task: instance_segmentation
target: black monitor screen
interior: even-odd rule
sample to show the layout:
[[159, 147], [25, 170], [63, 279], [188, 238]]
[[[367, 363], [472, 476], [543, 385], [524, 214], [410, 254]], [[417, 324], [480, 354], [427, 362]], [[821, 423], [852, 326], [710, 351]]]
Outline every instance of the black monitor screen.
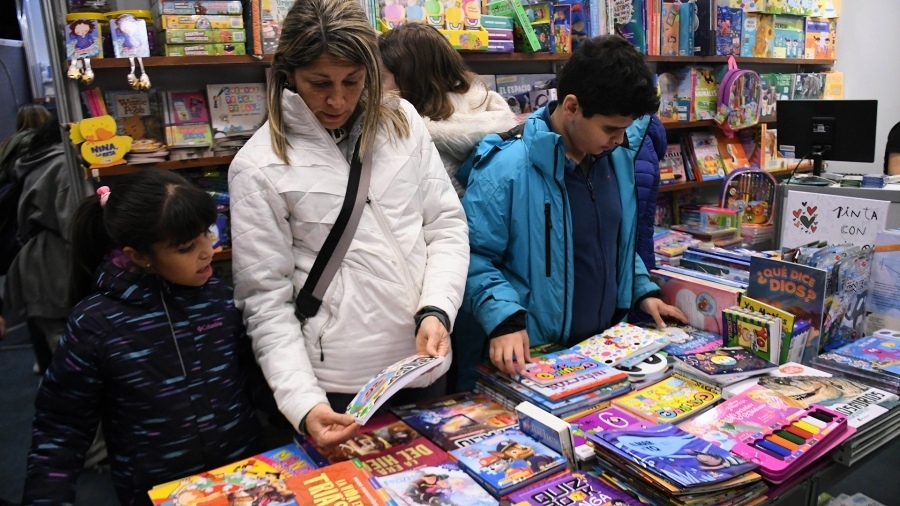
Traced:
[[809, 158], [816, 152], [821, 153], [821, 159], [835, 161], [860, 162], [874, 163], [876, 135], [877, 100], [797, 100], [783, 101], [779, 100], [776, 106], [779, 151], [793, 151], [796, 158], [804, 157]]

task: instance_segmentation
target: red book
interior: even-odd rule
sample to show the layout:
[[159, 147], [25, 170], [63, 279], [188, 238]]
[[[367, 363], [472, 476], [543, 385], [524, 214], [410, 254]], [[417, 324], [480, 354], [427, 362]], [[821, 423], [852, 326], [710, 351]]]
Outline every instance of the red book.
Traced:
[[354, 459], [336, 464], [298, 476], [291, 477], [285, 480], [288, 487], [295, 495], [296, 503], [302, 505], [325, 504], [351, 504], [363, 506], [384, 506], [391, 504], [387, 491], [380, 487], [362, 462]]

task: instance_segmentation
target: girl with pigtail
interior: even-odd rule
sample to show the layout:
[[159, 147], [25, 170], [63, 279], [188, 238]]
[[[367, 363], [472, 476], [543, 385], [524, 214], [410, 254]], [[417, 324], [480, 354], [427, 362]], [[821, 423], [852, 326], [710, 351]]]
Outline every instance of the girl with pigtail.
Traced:
[[217, 217], [214, 198], [175, 173], [159, 170], [146, 170], [119, 178], [113, 188], [103, 187], [80, 204], [73, 219], [71, 309], [63, 338], [38, 392], [24, 498], [24, 504], [74, 504], [76, 484], [86, 453], [102, 420], [113, 481], [121, 504], [150, 504], [146, 492], [152, 486], [223, 465], [265, 450], [260, 427], [245, 384], [253, 362], [239, 313], [235, 310], [230, 289], [212, 276], [212, 238], [208, 230]]

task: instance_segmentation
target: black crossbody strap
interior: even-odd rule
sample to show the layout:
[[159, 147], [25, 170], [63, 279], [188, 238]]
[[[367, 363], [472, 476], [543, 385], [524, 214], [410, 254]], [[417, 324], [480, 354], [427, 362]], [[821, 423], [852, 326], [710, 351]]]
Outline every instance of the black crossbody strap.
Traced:
[[356, 144], [350, 166], [350, 170], [345, 198], [338, 216], [321, 249], [317, 256], [305, 283], [296, 298], [296, 315], [301, 322], [315, 315], [321, 305], [324, 294], [335, 275], [351, 243], [359, 222], [367, 196], [371, 175], [371, 160], [367, 156], [367, 163], [363, 164], [360, 158], [360, 139]]

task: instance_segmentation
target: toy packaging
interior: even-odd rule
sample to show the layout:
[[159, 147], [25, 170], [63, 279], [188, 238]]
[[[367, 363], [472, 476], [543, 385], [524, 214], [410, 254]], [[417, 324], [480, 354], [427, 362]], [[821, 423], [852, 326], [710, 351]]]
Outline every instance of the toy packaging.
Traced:
[[743, 10], [736, 8], [732, 8], [719, 6], [717, 9], [717, 24], [716, 45], [717, 49], [716, 54], [720, 56], [739, 56], [741, 52], [741, 35], [743, 23]]
[[214, 43], [210, 44], [165, 44], [165, 56], [219, 56], [242, 55], [246, 54], [246, 47], [244, 43]]
[[222, 15], [239, 16], [243, 13], [241, 0], [216, 0], [182, 1], [162, 0], [157, 3], [157, 13], [161, 15], [177, 15], [181, 16], [190, 15]]
[[204, 30], [198, 29], [179, 29], [175, 30], [167, 30], [163, 32], [163, 39], [166, 44], [198, 44], [246, 42], [245, 31], [242, 29], [208, 29]]
[[175, 29], [240, 29], [244, 28], [243, 18], [240, 16], [202, 16], [194, 15], [184, 16], [162, 15], [160, 23], [160, 28], [164, 30]]
[[124, 14], [109, 19], [110, 31], [113, 41], [113, 45], [115, 57], [119, 58], [138, 57], [150, 57], [150, 48], [147, 33], [146, 21], [143, 19], [139, 19], [129, 14]]

